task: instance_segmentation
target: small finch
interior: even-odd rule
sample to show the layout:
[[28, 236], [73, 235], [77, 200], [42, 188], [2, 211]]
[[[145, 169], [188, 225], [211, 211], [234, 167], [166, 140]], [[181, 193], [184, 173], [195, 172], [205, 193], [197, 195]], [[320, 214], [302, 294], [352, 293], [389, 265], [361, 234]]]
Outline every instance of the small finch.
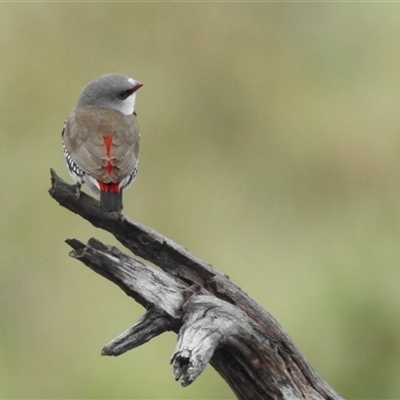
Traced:
[[139, 161], [138, 157], [140, 136], [136, 116], [135, 108], [136, 91], [144, 84], [120, 74], [113, 73], [103, 75], [89, 83], [80, 94], [76, 107], [72, 110], [65, 123], [62, 133], [64, 154], [69, 172], [79, 188], [84, 183], [96, 193], [100, 193], [100, 205], [103, 210], [121, 212], [123, 207], [122, 200], [122, 190], [130, 185], [136, 177]]

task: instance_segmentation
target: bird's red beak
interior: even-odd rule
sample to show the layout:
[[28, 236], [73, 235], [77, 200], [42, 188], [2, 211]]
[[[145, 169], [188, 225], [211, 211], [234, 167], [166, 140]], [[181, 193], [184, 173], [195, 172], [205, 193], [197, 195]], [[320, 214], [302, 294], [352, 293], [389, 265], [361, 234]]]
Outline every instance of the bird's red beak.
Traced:
[[132, 84], [133, 88], [133, 93], [137, 91], [137, 90], [143, 86], [143, 83], [142, 83], [131, 78], [129, 78], [129, 82]]
[[136, 91], [143, 86], [143, 83], [139, 82], [138, 81], [134, 87], [133, 86], [134, 91]]

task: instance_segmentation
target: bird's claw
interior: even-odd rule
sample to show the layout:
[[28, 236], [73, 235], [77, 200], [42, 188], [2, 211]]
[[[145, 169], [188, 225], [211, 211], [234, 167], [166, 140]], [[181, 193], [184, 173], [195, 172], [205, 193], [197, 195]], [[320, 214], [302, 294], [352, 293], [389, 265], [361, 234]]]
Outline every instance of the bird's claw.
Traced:
[[79, 200], [81, 192], [81, 184], [79, 183], [74, 183], [76, 184], [72, 185], [75, 191], [75, 196], [77, 201]]

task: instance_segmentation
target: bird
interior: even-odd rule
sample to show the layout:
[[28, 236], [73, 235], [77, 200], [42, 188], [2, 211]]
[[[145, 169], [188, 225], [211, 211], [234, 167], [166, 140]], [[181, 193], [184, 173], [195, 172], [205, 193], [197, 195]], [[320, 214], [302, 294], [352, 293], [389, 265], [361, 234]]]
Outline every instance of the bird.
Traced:
[[81, 184], [85, 184], [96, 194], [100, 193], [100, 208], [106, 212], [121, 212], [123, 208], [122, 197], [122, 191], [132, 183], [136, 176], [139, 163], [139, 144], [140, 136], [135, 109], [136, 91], [143, 86], [141, 82], [118, 73], [109, 73], [95, 79], [85, 86], [80, 94], [76, 105], [70, 113], [65, 122], [62, 132], [63, 150], [68, 170], [75, 183], [79, 197]]

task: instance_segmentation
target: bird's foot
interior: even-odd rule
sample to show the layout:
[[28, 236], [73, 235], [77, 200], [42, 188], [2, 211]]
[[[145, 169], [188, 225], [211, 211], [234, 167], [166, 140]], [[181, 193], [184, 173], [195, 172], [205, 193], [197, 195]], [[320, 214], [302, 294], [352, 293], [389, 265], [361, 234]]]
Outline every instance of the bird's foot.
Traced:
[[81, 191], [81, 184], [79, 183], [74, 183], [76, 184], [72, 185], [75, 191], [76, 200], [78, 201], [80, 197]]

